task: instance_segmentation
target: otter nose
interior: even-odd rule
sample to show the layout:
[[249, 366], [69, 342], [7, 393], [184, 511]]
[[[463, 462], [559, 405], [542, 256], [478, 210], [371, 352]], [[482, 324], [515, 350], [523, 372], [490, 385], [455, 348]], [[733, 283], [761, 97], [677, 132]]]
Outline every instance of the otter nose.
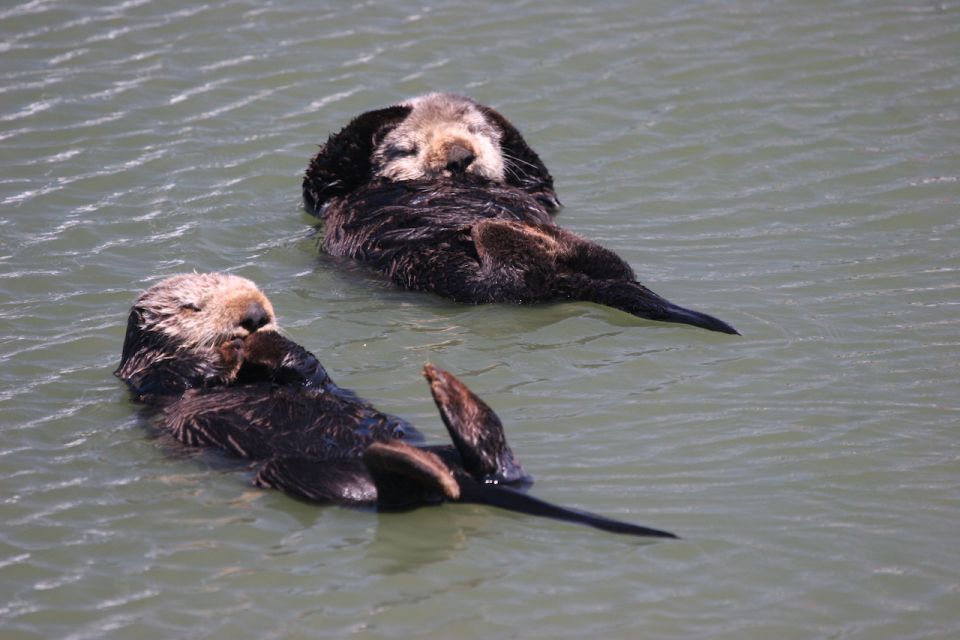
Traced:
[[454, 143], [447, 150], [447, 161], [446, 168], [450, 171], [456, 173], [463, 173], [476, 158], [475, 154], [470, 149], [463, 145]]
[[270, 322], [270, 315], [262, 305], [256, 302], [251, 302], [247, 307], [239, 323], [241, 327], [252, 333]]

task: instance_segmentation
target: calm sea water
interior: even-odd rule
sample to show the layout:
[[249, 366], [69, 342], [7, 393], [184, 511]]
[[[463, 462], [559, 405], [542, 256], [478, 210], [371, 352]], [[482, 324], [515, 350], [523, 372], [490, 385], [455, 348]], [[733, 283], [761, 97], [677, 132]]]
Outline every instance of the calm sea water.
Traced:
[[[2, 638], [846, 638], [950, 638], [960, 636], [960, 319], [960, 75], [958, 2], [595, 2], [432, 3], [194, 2], [5, 1], [0, 9], [0, 623]], [[272, 299], [288, 334], [318, 354], [339, 383], [418, 423], [435, 442], [446, 439], [418, 370], [428, 360], [455, 371], [497, 410], [541, 498], [678, 532], [685, 540], [652, 544], [475, 506], [451, 505], [396, 515], [311, 506], [251, 488], [245, 475], [152, 438], [122, 385], [113, 378], [129, 304], [142, 289], [168, 274], [225, 269], [255, 279]], [[319, 142], [359, 112], [431, 90], [458, 90], [499, 108], [522, 129], [556, 177], [564, 225], [621, 253], [655, 291], [736, 324], [743, 338], [651, 323], [590, 304], [470, 307], [392, 289], [365, 269], [320, 256], [299, 199], [299, 176]]]

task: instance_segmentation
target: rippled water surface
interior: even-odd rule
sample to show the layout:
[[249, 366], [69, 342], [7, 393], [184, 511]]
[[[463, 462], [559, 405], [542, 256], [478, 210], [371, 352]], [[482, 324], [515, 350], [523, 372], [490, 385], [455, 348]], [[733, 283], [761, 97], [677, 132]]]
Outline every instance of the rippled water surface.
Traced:
[[[466, 3], [207, 2], [9, 1], [0, 6], [0, 623], [3, 638], [340, 637], [375, 638], [960, 638], [960, 399], [960, 208], [960, 6], [956, 2]], [[138, 292], [164, 276], [188, 270], [229, 270], [256, 280], [271, 297], [288, 334], [318, 354], [339, 383], [420, 424], [434, 441], [446, 439], [418, 370], [428, 360], [455, 371], [496, 409], [541, 498], [680, 533], [683, 541], [648, 543], [476, 506], [450, 505], [397, 515], [314, 507], [250, 487], [247, 478], [215, 459], [183, 454], [151, 434], [112, 371], [118, 360], [127, 310]], [[590, 304], [470, 307], [392, 289], [367, 270], [319, 255], [299, 198], [299, 176], [320, 141], [360, 112], [431, 90], [457, 90], [497, 107], [517, 124], [553, 172], [563, 202], [562, 224], [619, 252], [655, 291], [736, 324], [743, 338], [651, 323]]]

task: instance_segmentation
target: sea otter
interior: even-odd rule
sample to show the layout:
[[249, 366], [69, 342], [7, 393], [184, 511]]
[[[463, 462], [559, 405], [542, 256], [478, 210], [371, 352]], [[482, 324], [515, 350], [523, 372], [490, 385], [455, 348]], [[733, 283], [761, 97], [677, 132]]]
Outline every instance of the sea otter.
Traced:
[[616, 308], [646, 319], [688, 324], [729, 334], [739, 334], [732, 326], [712, 316], [675, 305], [640, 284], [630, 266], [616, 254], [557, 225], [551, 217], [560, 207], [550, 173], [516, 128], [498, 112], [463, 96], [447, 93], [432, 93], [358, 116], [326, 142], [309, 164], [302, 183], [305, 210], [323, 220], [322, 248], [331, 254], [368, 261], [401, 287], [431, 292], [467, 303], [526, 303], [565, 300], [589, 301]]
[[588, 525], [605, 531], [640, 536], [673, 538], [673, 534], [547, 503], [516, 490], [532, 482], [507, 444], [502, 424], [495, 413], [453, 375], [428, 363], [423, 371], [453, 445], [423, 445], [419, 432], [405, 420], [383, 413], [351, 392], [335, 385], [315, 355], [278, 333], [273, 307], [254, 283], [238, 276], [214, 273], [173, 276], [151, 287], [137, 299], [130, 314], [120, 364], [114, 374], [126, 382], [137, 399], [159, 409], [162, 428], [184, 445], [207, 447], [253, 462], [255, 486], [278, 489], [309, 502], [401, 509], [450, 501], [481, 503], [529, 514]]

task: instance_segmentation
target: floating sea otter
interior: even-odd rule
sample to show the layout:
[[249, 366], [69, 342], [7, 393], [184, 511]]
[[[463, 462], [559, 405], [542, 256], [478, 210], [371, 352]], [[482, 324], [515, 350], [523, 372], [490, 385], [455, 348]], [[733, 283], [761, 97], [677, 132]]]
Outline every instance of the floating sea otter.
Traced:
[[732, 326], [712, 316], [677, 306], [641, 285], [629, 265], [612, 252], [556, 225], [551, 216], [560, 207], [549, 171], [519, 133], [502, 115], [463, 96], [438, 92], [358, 116], [326, 142], [308, 166], [302, 185], [306, 210], [324, 220], [323, 248], [331, 254], [368, 261], [403, 288], [433, 292], [462, 302], [542, 302], [566, 299], [588, 301], [610, 306], [647, 319], [688, 324], [730, 334], [739, 334]]
[[549, 504], [511, 488], [531, 483], [507, 443], [501, 422], [493, 411], [451, 374], [427, 363], [423, 372], [454, 445], [421, 445], [422, 437], [407, 421], [380, 412], [351, 392], [335, 385], [314, 355], [277, 333], [273, 306], [251, 281], [232, 275], [215, 273], [174, 276], [153, 286], [139, 297], [130, 313], [120, 366], [114, 374], [125, 380], [138, 400], [162, 408], [164, 429], [185, 445], [212, 447], [232, 455], [254, 461], [257, 487], [275, 488], [309, 501], [399, 509], [450, 501], [481, 503], [529, 514], [589, 525], [606, 531], [640, 536], [673, 538], [673, 534]]

